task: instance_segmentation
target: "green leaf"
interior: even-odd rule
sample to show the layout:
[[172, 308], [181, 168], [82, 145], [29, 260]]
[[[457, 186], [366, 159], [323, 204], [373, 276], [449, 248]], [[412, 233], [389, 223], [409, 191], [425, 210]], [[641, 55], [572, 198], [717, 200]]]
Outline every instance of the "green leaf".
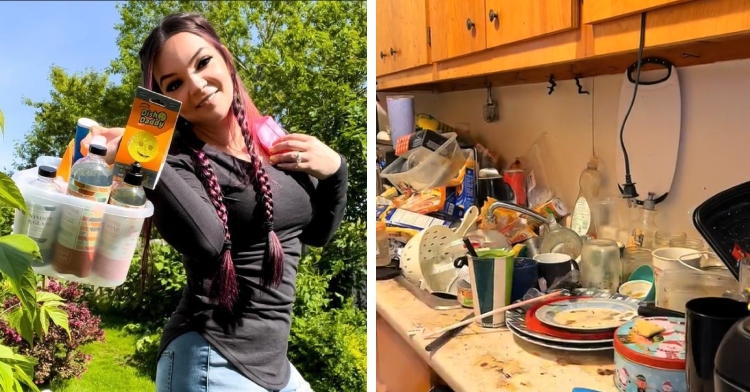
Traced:
[[17, 382], [14, 376], [12, 366], [4, 362], [0, 362], [0, 385], [2, 385], [2, 391], [13, 391], [18, 390], [16, 387]]
[[54, 323], [62, 328], [67, 332], [69, 337], [71, 337], [69, 326], [69, 321], [67, 313], [63, 310], [58, 308], [46, 308], [46, 311], [50, 318]]
[[5, 119], [2, 110], [0, 110], [0, 132], [4, 137], [4, 133]]
[[47, 336], [49, 328], [49, 322], [50, 320], [48, 314], [48, 310], [46, 307], [42, 307], [39, 311], [36, 324], [35, 322], [35, 330], [38, 336], [43, 337]]
[[0, 173], [0, 203], [20, 210], [26, 215], [28, 215], [28, 211], [22, 195], [15, 183], [9, 176], [1, 172]]
[[[6, 272], [3, 262], [3, 240], [12, 236], [8, 236], [4, 237], [0, 237], [0, 270], [8, 276], [13, 293], [18, 297], [25, 312], [30, 313], [30, 319], [33, 320], [37, 310], [36, 297], [37, 294], [35, 289], [36, 285], [36, 275], [32, 269], [28, 267], [25, 271], [21, 271], [20, 277], [18, 274], [19, 271], [12, 271], [16, 275], [12, 275]], [[12, 266], [17, 263], [8, 263]]]
[[4, 345], [0, 345], [0, 361], [3, 361], [7, 359], [11, 359], [13, 358], [15, 354], [14, 353], [10, 347]]
[[40, 392], [38, 388], [32, 379], [33, 375], [33, 367], [36, 362], [35, 360], [34, 363], [28, 366], [24, 366], [17, 364], [13, 366], [15, 378], [25, 384], [31, 392]]
[[36, 298], [37, 302], [41, 303], [46, 302], [52, 301], [56, 301], [60, 302], [65, 300], [64, 299], [57, 295], [53, 293], [42, 291], [37, 293]]

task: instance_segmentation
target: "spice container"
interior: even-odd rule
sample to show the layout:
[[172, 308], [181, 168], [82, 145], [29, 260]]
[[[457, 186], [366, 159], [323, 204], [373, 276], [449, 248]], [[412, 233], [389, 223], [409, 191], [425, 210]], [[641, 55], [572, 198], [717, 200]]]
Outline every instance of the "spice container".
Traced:
[[636, 320], [630, 321], [620, 327], [615, 332], [614, 345], [614, 362], [615, 366], [614, 383], [619, 392], [640, 390], [657, 391], [687, 391], [685, 352], [685, 319], [670, 317], [651, 317], [642, 319], [664, 328], [665, 331], [649, 339], [636, 334], [633, 330]]
[[619, 247], [615, 241], [603, 239], [593, 239], [584, 243], [582, 248], [580, 265], [581, 279], [581, 283], [584, 288], [589, 288], [606, 289], [613, 293], [616, 293], [620, 283], [621, 269], [621, 262], [619, 254]]
[[376, 221], [376, 266], [388, 266], [391, 262], [391, 257], [390, 253], [389, 246], [388, 236], [386, 228], [386, 223], [383, 221]]

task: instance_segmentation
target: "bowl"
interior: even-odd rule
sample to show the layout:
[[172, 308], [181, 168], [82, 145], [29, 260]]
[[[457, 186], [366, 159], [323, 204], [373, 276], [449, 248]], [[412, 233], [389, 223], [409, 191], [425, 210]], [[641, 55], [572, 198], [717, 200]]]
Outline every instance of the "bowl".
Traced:
[[655, 301], [655, 297], [656, 291], [654, 285], [655, 279], [653, 270], [651, 266], [645, 265], [641, 265], [634, 270], [629, 279], [629, 281], [645, 281], [652, 284], [652, 286], [649, 292], [644, 299], [644, 301], [649, 302]]
[[[649, 295], [653, 295], [653, 283], [645, 280], [631, 280], [621, 285], [618, 291], [621, 294], [644, 301], [649, 301], [648, 297]], [[649, 300], [653, 302], [653, 297]]]

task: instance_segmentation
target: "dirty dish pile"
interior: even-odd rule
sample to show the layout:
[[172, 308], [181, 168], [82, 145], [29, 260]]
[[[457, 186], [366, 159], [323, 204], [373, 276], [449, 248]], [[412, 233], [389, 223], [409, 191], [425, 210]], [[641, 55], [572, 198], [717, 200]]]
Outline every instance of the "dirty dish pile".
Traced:
[[506, 312], [506, 324], [513, 334], [523, 340], [541, 346], [566, 351], [599, 351], [612, 350], [614, 331], [637, 316], [639, 299], [620, 294], [613, 294], [607, 290], [595, 289], [576, 289], [571, 291], [564, 291], [561, 297], [539, 303], [532, 307], [516, 309]]

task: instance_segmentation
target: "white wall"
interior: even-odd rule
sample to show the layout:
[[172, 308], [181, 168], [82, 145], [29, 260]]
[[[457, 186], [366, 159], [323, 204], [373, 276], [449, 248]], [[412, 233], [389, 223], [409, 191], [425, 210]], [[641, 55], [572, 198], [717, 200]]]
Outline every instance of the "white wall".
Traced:
[[[482, 119], [482, 108], [486, 100], [486, 89], [439, 94], [415, 93], [415, 109], [417, 113], [427, 113], [448, 124], [469, 123], [473, 134], [478, 135], [507, 165], [517, 156], [524, 154], [537, 138], [546, 132], [552, 150], [547, 168], [557, 181], [558, 194], [569, 208], [578, 192], [578, 178], [592, 153], [592, 126], [594, 145], [605, 181], [605, 191], [616, 195], [615, 164], [619, 125], [617, 118], [622, 74], [581, 79], [581, 83], [592, 95], [578, 95], [574, 80], [558, 82], [554, 93], [548, 96], [546, 84], [512, 86], [493, 89], [493, 96], [498, 101], [500, 120], [489, 125]], [[678, 69], [682, 100], [682, 124], [680, 148], [674, 182], [668, 199], [656, 206], [659, 213], [657, 224], [662, 228], [687, 232], [689, 237], [700, 237], [692, 223], [692, 210], [713, 195], [734, 185], [750, 180], [750, 133], [747, 128], [750, 111], [750, 60], [740, 60]]]

